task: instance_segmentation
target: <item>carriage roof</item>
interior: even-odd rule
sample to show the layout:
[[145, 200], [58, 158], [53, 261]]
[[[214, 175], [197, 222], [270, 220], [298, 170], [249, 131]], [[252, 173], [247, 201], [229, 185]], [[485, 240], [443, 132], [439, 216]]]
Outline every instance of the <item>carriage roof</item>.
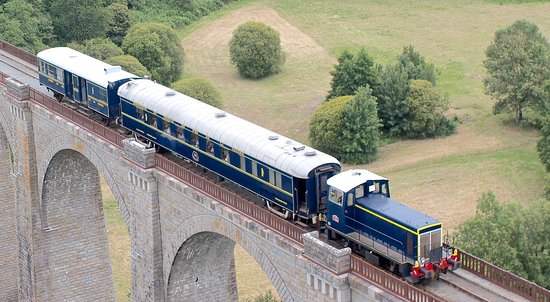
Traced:
[[309, 147], [257, 125], [204, 103], [166, 87], [146, 79], [138, 79], [126, 83], [120, 87], [118, 92], [121, 97], [131, 101], [201, 133], [226, 145], [238, 150], [262, 162], [299, 178], [307, 178], [309, 173], [314, 169], [325, 164], [340, 164], [334, 157]]
[[38, 53], [37, 56], [40, 59], [56, 66], [71, 73], [84, 78], [106, 89], [109, 83], [110, 82], [115, 82], [123, 79], [139, 77], [121, 69], [120, 66], [113, 66], [89, 56], [67, 47], [58, 47], [44, 50]]

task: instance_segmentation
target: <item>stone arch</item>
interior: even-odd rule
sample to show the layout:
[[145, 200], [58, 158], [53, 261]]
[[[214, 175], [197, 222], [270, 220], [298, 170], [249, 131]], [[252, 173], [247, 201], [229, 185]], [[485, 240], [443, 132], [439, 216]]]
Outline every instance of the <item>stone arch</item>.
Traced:
[[17, 257], [18, 249], [16, 219], [15, 220], [16, 210], [16, 206], [15, 202], [16, 198], [15, 165], [15, 158], [13, 152], [13, 145], [9, 143], [8, 136], [4, 129], [6, 125], [4, 116], [0, 110], [0, 208], [0, 241], [1, 245], [0, 252], [0, 266], [2, 269], [2, 282], [0, 282], [0, 301], [16, 301], [18, 298], [18, 287], [17, 283], [18, 275], [18, 266]]
[[[280, 297], [285, 301], [293, 299], [287, 286], [276, 266], [253, 238], [247, 232], [231, 221], [219, 216], [211, 215], [198, 215], [190, 218], [181, 223], [178, 227], [179, 232], [174, 235], [174, 244], [167, 248], [164, 258], [172, 264], [169, 269], [165, 270], [165, 284], [167, 301], [170, 301], [170, 295], [179, 290], [173, 286], [186, 286], [185, 281], [189, 279], [189, 275], [174, 281], [172, 278], [176, 275], [180, 275], [186, 269], [180, 265], [190, 263], [183, 261], [179, 263], [177, 257], [193, 256], [193, 252], [199, 252], [202, 247], [192, 250], [184, 248], [187, 243], [194, 244], [202, 244], [196, 239], [205, 238], [209, 233], [214, 245], [223, 246], [229, 246], [228, 241], [233, 242], [231, 250], [231, 259], [234, 268], [233, 248], [235, 243], [239, 244], [260, 266], [276, 289]], [[177, 255], [181, 253], [184, 255]]]
[[[121, 191], [116, 180], [116, 176], [113, 175], [101, 157], [88, 143], [77, 137], [69, 135], [61, 135], [52, 140], [44, 150], [40, 153], [40, 157], [42, 160], [37, 162], [38, 172], [39, 193], [42, 194], [42, 188], [44, 181], [47, 167], [57, 153], [63, 150], [73, 150], [78, 152], [81, 154], [95, 166], [99, 173], [105, 180], [109, 187], [113, 195], [130, 234], [130, 238], [133, 238], [131, 233], [132, 229], [131, 224], [133, 221], [131, 214], [124, 199]], [[107, 156], [113, 156], [111, 153]]]
[[103, 210], [99, 174], [95, 166], [85, 157], [80, 153], [74, 150], [64, 149], [55, 154], [49, 163], [44, 176], [41, 198], [41, 208], [42, 214], [47, 216], [46, 225], [38, 223], [34, 226], [36, 236], [34, 253], [37, 260], [35, 266], [36, 290], [36, 299], [40, 301], [60, 301], [68, 297], [77, 300], [112, 300], [114, 296], [114, 289]]

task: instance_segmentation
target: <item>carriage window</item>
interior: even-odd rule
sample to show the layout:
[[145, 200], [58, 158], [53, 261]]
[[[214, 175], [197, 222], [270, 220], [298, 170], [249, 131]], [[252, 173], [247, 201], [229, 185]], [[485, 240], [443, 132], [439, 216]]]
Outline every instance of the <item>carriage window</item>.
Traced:
[[240, 168], [243, 170], [245, 170], [246, 165], [246, 161], [244, 155], [241, 155], [240, 158]]
[[157, 127], [157, 117], [154, 115], [153, 114], [149, 114], [150, 118], [149, 123], [150, 121], [150, 125], [154, 126], [152, 127]]
[[163, 122], [163, 126], [164, 132], [168, 134], [169, 135], [171, 135], [170, 123], [168, 121], [164, 120]]
[[329, 196], [329, 200], [334, 203], [341, 205], [342, 205], [343, 201], [342, 202], [343, 192], [331, 188], [330, 191]]
[[253, 161], [251, 162], [252, 166], [252, 174], [256, 176], [258, 176], [257, 169], [257, 163]]
[[230, 160], [230, 153], [228, 149], [224, 147], [222, 147], [221, 159], [222, 159], [227, 162], [231, 161]]
[[269, 182], [274, 185], [275, 185], [275, 180], [274, 173], [275, 173], [274, 171], [270, 169], [269, 172]]
[[194, 132], [192, 133], [191, 134], [190, 139], [190, 143], [196, 147], [199, 147], [198, 134]]
[[50, 65], [48, 67], [48, 74], [53, 77], [55, 78], [56, 77], [57, 69], [54, 67]]
[[106, 92], [105, 90], [100, 88], [99, 91], [99, 97], [101, 100], [105, 100], [107, 99], [106, 96]]
[[136, 108], [136, 111], [137, 117], [141, 119], [141, 120], [145, 120], [145, 114], [143, 109]]
[[213, 154], [214, 154], [214, 143], [209, 140], [208, 140], [206, 145], [207, 147], [206, 149], [208, 153]]
[[184, 139], [184, 129], [181, 127], [177, 127], [176, 130], [177, 137], [180, 139]]
[[275, 172], [275, 186], [280, 187], [278, 188], [282, 188], [282, 177], [280, 173], [279, 172]]
[[40, 65], [39, 66], [40, 72], [45, 73], [46, 73], [46, 69], [45, 64], [43, 61], [40, 61]]

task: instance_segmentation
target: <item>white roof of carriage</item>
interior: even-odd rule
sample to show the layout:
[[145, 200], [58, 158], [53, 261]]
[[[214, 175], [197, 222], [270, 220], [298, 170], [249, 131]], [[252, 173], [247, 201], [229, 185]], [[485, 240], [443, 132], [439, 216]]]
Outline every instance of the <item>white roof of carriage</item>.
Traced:
[[388, 180], [383, 177], [364, 169], [358, 169], [356, 170], [349, 170], [338, 174], [328, 179], [327, 182], [328, 185], [344, 192], [347, 192], [356, 187], [364, 183], [369, 180]]
[[334, 157], [316, 150], [240, 118], [161, 85], [145, 79], [138, 79], [126, 83], [119, 88], [118, 94], [122, 97], [208, 136], [278, 169], [300, 178], [307, 178], [310, 171], [321, 165], [331, 163], [340, 164]]
[[89, 56], [67, 47], [59, 47], [43, 50], [36, 55], [40, 59], [56, 66], [80, 77], [82, 77], [104, 88], [106, 88], [109, 83], [128, 78], [137, 78], [139, 77], [121, 69], [120, 66], [113, 66]]

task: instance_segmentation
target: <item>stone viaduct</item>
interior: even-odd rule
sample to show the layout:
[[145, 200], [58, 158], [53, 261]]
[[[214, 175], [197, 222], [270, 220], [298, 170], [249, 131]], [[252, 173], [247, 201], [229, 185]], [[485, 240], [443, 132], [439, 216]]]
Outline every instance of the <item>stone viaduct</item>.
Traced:
[[[283, 301], [439, 301], [443, 298], [412, 286], [352, 255], [349, 249], [335, 249], [318, 240], [316, 232], [304, 234], [303, 230], [201, 176], [197, 175], [137, 142], [127, 138], [42, 94], [26, 84], [11, 78], [2, 69], [0, 78], [0, 301], [114, 301], [114, 289], [103, 210], [100, 177], [104, 179], [112, 192], [129, 233], [130, 240], [132, 301], [238, 301], [233, 251], [236, 243], [246, 250], [265, 272]], [[460, 252], [463, 268], [486, 280], [533, 301], [550, 302], [550, 292], [470, 255]], [[35, 66], [35, 57], [0, 40], [0, 48]]]
[[[185, 171], [133, 140], [117, 137], [117, 133], [84, 117], [14, 80], [4, 78], [5, 86], [0, 86], [0, 227], [2, 279], [0, 285], [0, 301], [113, 301], [114, 291], [100, 186], [100, 176], [104, 178], [115, 198], [129, 232], [131, 247], [132, 301], [234, 301], [238, 299], [233, 251], [236, 243], [242, 246], [255, 260], [267, 275], [283, 301], [352, 301], [361, 301], [387, 295], [359, 277], [350, 275], [350, 250], [335, 250], [323, 244], [310, 233], [303, 238], [299, 229], [257, 206], [242, 202], [239, 197], [204, 179]], [[244, 214], [251, 209], [260, 218], [254, 219]], [[281, 229], [282, 233], [272, 229], [274, 224]], [[177, 178], [191, 177], [186, 183]], [[233, 202], [233, 207], [219, 200]], [[32, 101], [39, 99], [42, 105]]]

